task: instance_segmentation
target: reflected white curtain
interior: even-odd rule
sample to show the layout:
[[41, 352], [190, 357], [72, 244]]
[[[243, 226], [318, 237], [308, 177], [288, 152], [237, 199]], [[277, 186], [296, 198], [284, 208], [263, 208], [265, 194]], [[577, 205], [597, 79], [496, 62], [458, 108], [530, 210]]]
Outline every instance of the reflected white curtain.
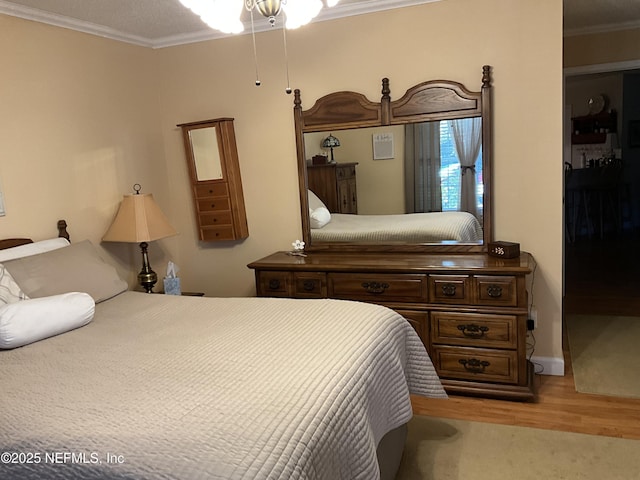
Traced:
[[406, 213], [416, 213], [442, 211], [442, 200], [440, 171], [441, 167], [440, 150], [440, 121], [411, 124], [405, 126], [405, 203]]
[[460, 161], [461, 171], [460, 210], [468, 212], [478, 217], [476, 198], [476, 171], [475, 164], [480, 151], [482, 140], [482, 124], [480, 117], [453, 120], [450, 122], [457, 154]]

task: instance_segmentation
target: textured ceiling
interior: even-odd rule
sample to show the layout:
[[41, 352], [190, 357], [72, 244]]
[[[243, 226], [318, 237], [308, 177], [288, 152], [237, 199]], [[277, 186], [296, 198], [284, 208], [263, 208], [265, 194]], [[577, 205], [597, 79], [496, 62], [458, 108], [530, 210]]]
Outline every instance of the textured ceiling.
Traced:
[[[0, 0], [0, 13], [38, 21], [145, 46], [160, 47], [215, 38], [223, 35], [206, 27], [200, 19], [180, 4], [179, 0]], [[575, 34], [626, 28], [640, 28], [640, 0], [564, 0], [564, 24], [565, 34]], [[444, 0], [341, 0], [337, 6], [331, 9], [324, 9], [317, 20], [323, 20], [418, 4]], [[260, 19], [261, 23], [257, 25], [257, 31], [269, 28], [264, 20]]]

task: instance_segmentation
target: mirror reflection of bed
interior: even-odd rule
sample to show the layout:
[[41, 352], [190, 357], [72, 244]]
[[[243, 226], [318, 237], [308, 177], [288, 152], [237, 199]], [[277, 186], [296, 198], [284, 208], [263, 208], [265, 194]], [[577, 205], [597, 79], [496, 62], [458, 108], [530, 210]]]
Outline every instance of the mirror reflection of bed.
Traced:
[[309, 189], [311, 237], [315, 242], [343, 242], [400, 244], [413, 243], [481, 243], [483, 235], [481, 224], [473, 214], [459, 211], [376, 215], [331, 213], [325, 204]]
[[[103, 460], [108, 453], [124, 458], [117, 466], [117, 478], [314, 478], [328, 480], [344, 477], [345, 472], [358, 472], [359, 478], [394, 479], [403, 453], [412, 406], [410, 394], [446, 398], [442, 385], [418, 334], [400, 314], [378, 305], [337, 300], [196, 297], [134, 292], [90, 240], [70, 242], [65, 222], [59, 222], [59, 237], [34, 242], [28, 237], [0, 240], [0, 382], [4, 391], [0, 413], [0, 443], [6, 451], [89, 452]], [[0, 462], [0, 478], [114, 478], [115, 467], [108, 462], [70, 463], [15, 464]]]

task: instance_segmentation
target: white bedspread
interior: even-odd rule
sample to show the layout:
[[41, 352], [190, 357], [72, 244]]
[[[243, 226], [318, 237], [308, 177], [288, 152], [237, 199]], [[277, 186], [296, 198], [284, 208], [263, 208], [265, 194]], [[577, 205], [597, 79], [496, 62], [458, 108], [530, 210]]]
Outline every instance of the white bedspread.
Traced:
[[347, 242], [396, 242], [427, 243], [448, 241], [465, 242], [477, 242], [482, 240], [482, 228], [476, 217], [467, 212], [433, 212], [392, 215], [360, 215], [332, 213], [330, 222], [318, 229], [311, 229], [312, 239], [318, 241]]
[[390, 310], [370, 304], [333, 300], [174, 297], [126, 292], [97, 306], [95, 320], [83, 328], [14, 350], [0, 352], [0, 451], [17, 453], [0, 463], [0, 478], [41, 479], [327, 479], [377, 479], [376, 446], [384, 434], [409, 420], [412, 415], [409, 393], [440, 397], [445, 396], [426, 352], [408, 322]]

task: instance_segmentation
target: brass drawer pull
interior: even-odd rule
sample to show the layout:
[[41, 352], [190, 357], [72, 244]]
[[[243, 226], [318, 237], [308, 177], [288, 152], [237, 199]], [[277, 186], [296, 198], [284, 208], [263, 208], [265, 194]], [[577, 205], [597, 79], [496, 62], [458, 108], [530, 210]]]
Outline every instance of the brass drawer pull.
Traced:
[[443, 295], [451, 297], [456, 295], [456, 285], [452, 283], [447, 283], [442, 285], [442, 291]]
[[461, 331], [463, 335], [472, 338], [476, 339], [481, 338], [490, 330], [489, 327], [484, 326], [480, 326], [476, 324], [468, 324], [466, 325], [458, 325], [457, 329]]
[[502, 296], [502, 292], [503, 290], [501, 286], [497, 285], [489, 285], [487, 288], [487, 292], [490, 297], [494, 298], [498, 298]]
[[464, 359], [460, 359], [458, 363], [462, 364], [465, 369], [466, 370], [472, 373], [484, 373], [486, 367], [490, 366], [490, 362], [486, 361], [482, 361], [475, 358], [468, 359], [470, 360]]
[[316, 282], [312, 280], [305, 280], [303, 283], [303, 289], [308, 292], [311, 292], [315, 290], [315, 286]]
[[269, 289], [274, 290], [276, 290], [280, 288], [281, 284], [280, 280], [278, 279], [270, 279], [268, 285]]
[[389, 288], [389, 284], [387, 283], [373, 282], [366, 282], [362, 283], [362, 285], [363, 289], [364, 287], [368, 293], [375, 294], [380, 294], [384, 293], [387, 288]]

